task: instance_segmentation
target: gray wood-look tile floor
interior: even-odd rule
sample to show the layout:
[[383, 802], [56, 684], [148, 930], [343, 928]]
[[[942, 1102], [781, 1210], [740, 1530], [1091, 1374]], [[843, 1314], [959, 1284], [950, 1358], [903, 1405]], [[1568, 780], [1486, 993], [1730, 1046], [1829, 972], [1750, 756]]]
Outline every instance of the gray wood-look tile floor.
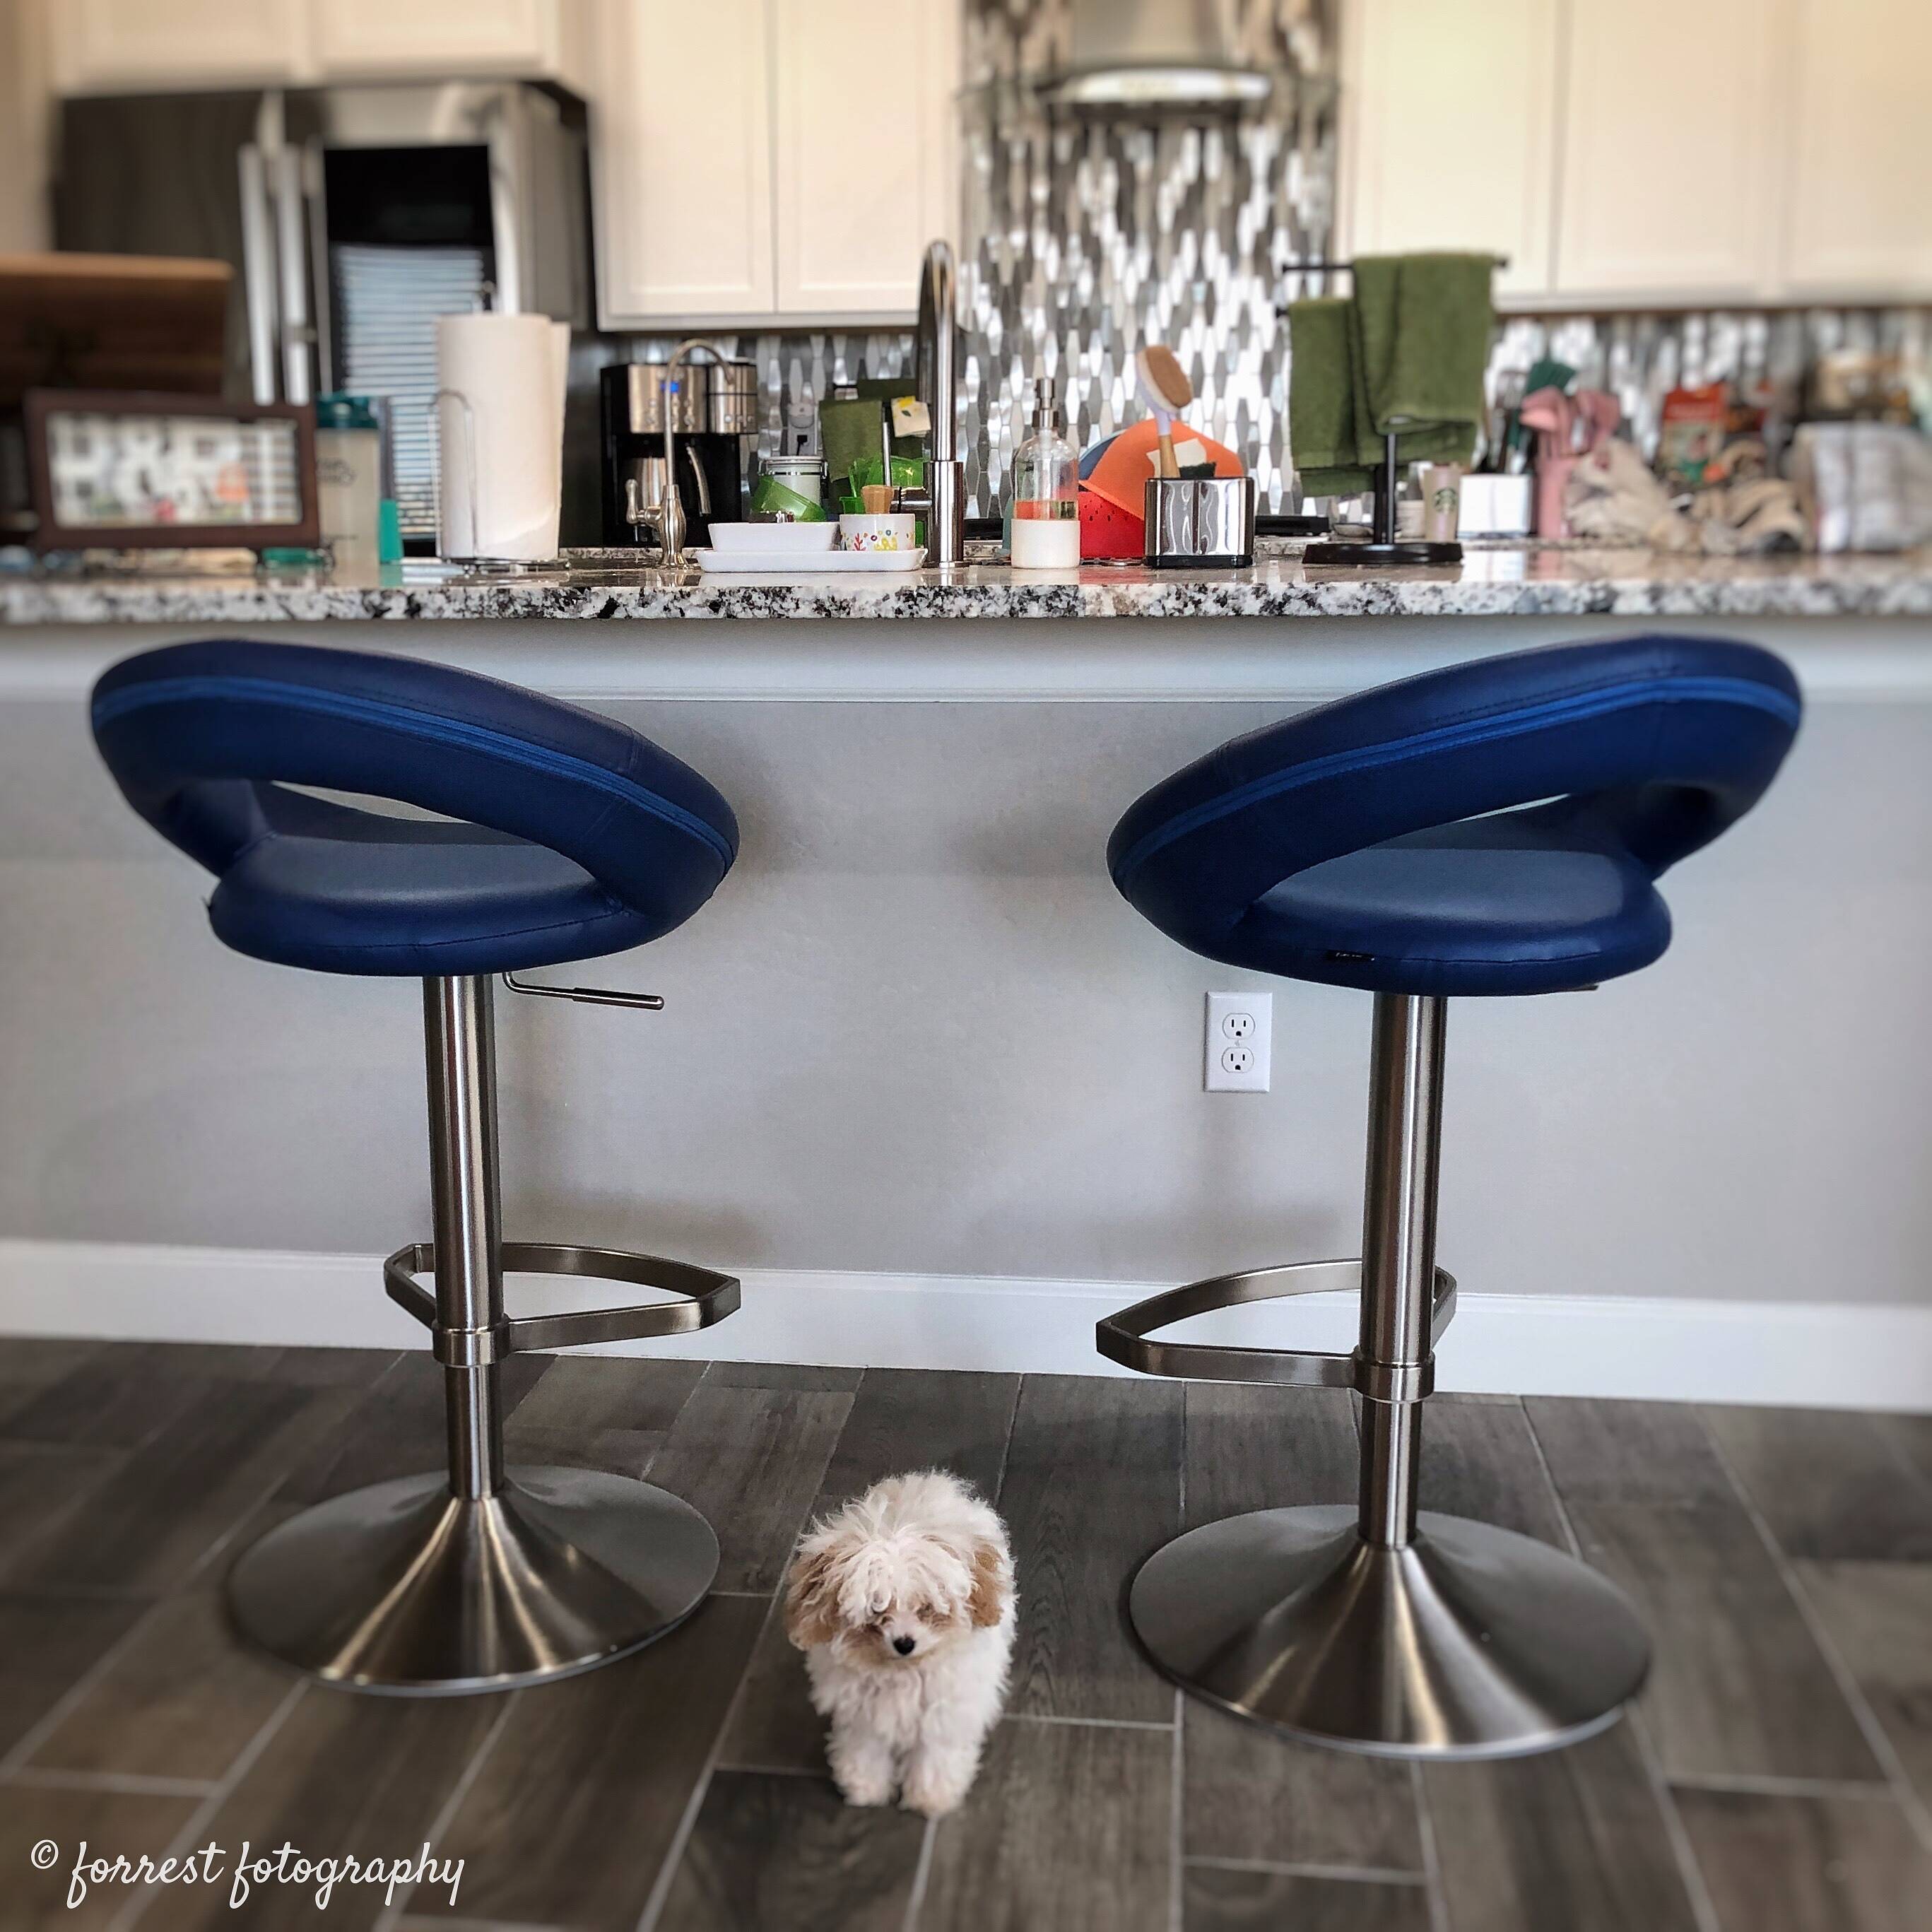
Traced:
[[[433, 1466], [440, 1446], [436, 1372], [422, 1356], [0, 1340], [0, 1926], [548, 1928], [560, 1932], [1922, 1932], [1932, 1924], [1932, 1422], [1918, 1418], [1589, 1402], [1438, 1398], [1426, 1425], [1426, 1506], [1478, 1515], [1584, 1553], [1639, 1599], [1658, 1646], [1654, 1680], [1631, 1721], [1573, 1751], [1504, 1764], [1416, 1768], [1303, 1748], [1180, 1700], [1140, 1661], [1122, 1620], [1122, 1587], [1136, 1563], [1178, 1528], [1240, 1509], [1348, 1496], [1355, 1425], [1346, 1396], [1136, 1381], [523, 1357], [507, 1376], [511, 1454], [651, 1477], [707, 1511], [724, 1550], [718, 1594], [680, 1631], [608, 1670], [517, 1694], [452, 1700], [380, 1700], [320, 1689], [239, 1648], [223, 1620], [219, 1583], [233, 1552], [300, 1507], [351, 1486]], [[790, 1541], [808, 1517], [896, 1468], [950, 1466], [996, 1496], [1012, 1527], [1024, 1603], [1012, 1701], [967, 1807], [943, 1822], [843, 1807], [824, 1774], [820, 1732], [772, 1605]], [[463, 1859], [460, 1893], [341, 1888], [320, 1914], [309, 1890], [271, 1885], [232, 1911], [226, 1886], [103, 1887], [70, 1912], [67, 1876], [81, 1841], [97, 1856], [222, 1847]], [[40, 1840], [63, 1848], [57, 1870], [30, 1867]]]

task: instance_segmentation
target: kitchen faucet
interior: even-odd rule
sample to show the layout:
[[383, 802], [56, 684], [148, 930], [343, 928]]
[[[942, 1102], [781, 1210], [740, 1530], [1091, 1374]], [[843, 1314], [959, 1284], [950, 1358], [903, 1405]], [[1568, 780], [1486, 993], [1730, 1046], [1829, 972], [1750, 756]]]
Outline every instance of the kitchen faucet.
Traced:
[[904, 493], [906, 507], [922, 510], [926, 520], [929, 561], [942, 568], [958, 564], [964, 558], [964, 466], [956, 454], [958, 382], [956, 333], [957, 309], [955, 262], [950, 245], [943, 239], [930, 243], [922, 265], [916, 352], [916, 388], [930, 417], [931, 442], [924, 491]]
[[[647, 529], [658, 539], [662, 565], [668, 568], [681, 568], [685, 562], [687, 524], [677, 485], [676, 424], [679, 400], [678, 374], [690, 353], [701, 348], [721, 364], [728, 359], [715, 344], [703, 338], [689, 338], [678, 345], [666, 368], [662, 385], [664, 423], [664, 478], [662, 496], [654, 506], [641, 503], [634, 478], [627, 482], [626, 517], [631, 524]], [[703, 512], [710, 514], [703, 470], [694, 462], [693, 468]]]

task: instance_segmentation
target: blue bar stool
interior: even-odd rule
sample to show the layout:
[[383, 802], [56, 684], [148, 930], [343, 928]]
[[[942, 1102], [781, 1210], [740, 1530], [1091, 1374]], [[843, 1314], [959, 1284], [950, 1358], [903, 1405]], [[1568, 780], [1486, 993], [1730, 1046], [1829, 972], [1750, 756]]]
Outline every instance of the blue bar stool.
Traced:
[[[734, 861], [738, 831], [729, 806], [702, 778], [632, 730], [574, 707], [469, 673], [374, 654], [244, 641], [191, 644], [155, 650], [111, 668], [96, 686], [92, 722], [103, 758], [129, 802], [156, 830], [216, 876], [208, 914], [216, 936], [232, 948], [274, 964], [423, 981], [434, 1237], [388, 1259], [390, 1294], [430, 1329], [434, 1358], [444, 1366], [449, 1467], [327, 1502], [279, 1526], [243, 1553], [229, 1577], [229, 1600], [238, 1628], [270, 1652], [323, 1679], [369, 1690], [472, 1691], [547, 1679], [608, 1660], [650, 1640], [687, 1615], [716, 1574], [717, 1539], [702, 1516], [682, 1501], [642, 1482], [563, 1467], [505, 1468], [500, 1365], [512, 1352], [661, 1335], [709, 1325], [738, 1306], [739, 1284], [728, 1276], [649, 1256], [500, 1238], [492, 976], [521, 989], [658, 1006], [655, 998], [521, 986], [516, 970], [587, 958], [634, 947], [680, 926], [710, 897]], [[504, 1270], [604, 1276], [677, 1298], [640, 1306], [518, 1318], [506, 1316]], [[296, 787], [402, 802], [435, 818], [382, 814]]]
[[[1742, 644], [1660, 637], [1513, 653], [1420, 676], [1312, 711], [1223, 746], [1142, 796], [1112, 833], [1108, 866], [1123, 896], [1162, 932], [1196, 953], [1236, 966], [1375, 994], [1362, 1259], [1260, 1270], [1188, 1285], [1100, 1322], [1100, 1351], [1136, 1370], [1185, 1378], [1348, 1387], [1362, 1398], [1358, 1504], [1263, 1510], [1197, 1527], [1154, 1553], [1132, 1582], [1131, 1622], [1152, 1661], [1185, 1689], [1227, 1709], [1319, 1742], [1384, 1755], [1480, 1758], [1552, 1749], [1612, 1724], [1646, 1674], [1648, 1641], [1628, 1600], [1596, 1571], [1537, 1540], [1417, 1508], [1424, 1401], [1433, 1388], [1433, 1346], [1453, 1312], [1456, 1286], [1434, 1258], [1445, 1015], [1449, 998], [1575, 992], [1652, 964], [1668, 946], [1671, 920], [1654, 880], [1750, 810], [1778, 770], [1802, 716], [1796, 682], [1777, 657]], [[1360, 1342], [1351, 1355], [1297, 1353], [1160, 1340], [1157, 1331], [1189, 1316], [1282, 1295], [1360, 1286]]]

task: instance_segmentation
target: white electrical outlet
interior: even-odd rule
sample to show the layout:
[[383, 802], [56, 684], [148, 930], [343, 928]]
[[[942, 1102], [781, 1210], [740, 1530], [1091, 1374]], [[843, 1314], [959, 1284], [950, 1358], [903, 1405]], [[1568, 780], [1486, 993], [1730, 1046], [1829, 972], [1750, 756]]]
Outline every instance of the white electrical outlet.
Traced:
[[1209, 993], [1207, 994], [1204, 1050], [1204, 1088], [1209, 1092], [1268, 1092], [1270, 1088], [1271, 1067], [1272, 992]]

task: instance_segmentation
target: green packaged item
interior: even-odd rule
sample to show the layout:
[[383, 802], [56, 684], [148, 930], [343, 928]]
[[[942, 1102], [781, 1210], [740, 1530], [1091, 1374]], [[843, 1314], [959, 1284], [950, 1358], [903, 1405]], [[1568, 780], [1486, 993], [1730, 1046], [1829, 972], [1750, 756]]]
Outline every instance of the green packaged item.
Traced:
[[[875, 449], [872, 454], [854, 459], [849, 475], [850, 494], [856, 496], [867, 486], [876, 486], [884, 481], [881, 459]], [[922, 458], [894, 454], [890, 482], [896, 488], [921, 488], [926, 481], [926, 466]]]
[[765, 474], [754, 484], [748, 506], [753, 518], [764, 516], [800, 522], [818, 522], [828, 520], [824, 506]]
[[[854, 493], [858, 487], [854, 468], [868, 460], [873, 464], [872, 480], [878, 481], [878, 459], [885, 413], [892, 396], [908, 393], [914, 386], [910, 377], [869, 379], [858, 383], [856, 397], [827, 399], [819, 405], [820, 443], [827, 464], [828, 482], [834, 495]], [[894, 457], [919, 460], [923, 451], [920, 438], [898, 435], [894, 440]]]

